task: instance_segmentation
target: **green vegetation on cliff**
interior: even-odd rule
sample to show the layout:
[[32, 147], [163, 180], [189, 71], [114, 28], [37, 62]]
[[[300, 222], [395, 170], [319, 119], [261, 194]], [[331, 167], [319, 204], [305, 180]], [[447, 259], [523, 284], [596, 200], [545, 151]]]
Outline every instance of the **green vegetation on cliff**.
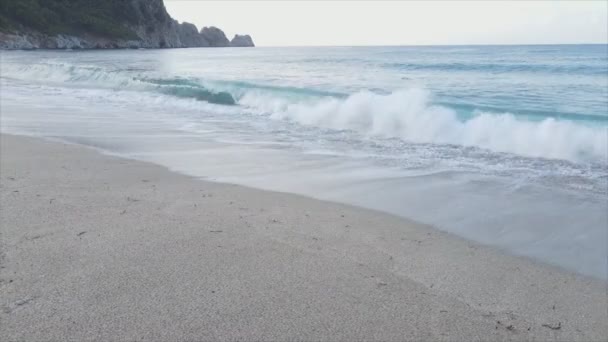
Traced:
[[124, 25], [129, 24], [138, 24], [140, 19], [133, 0], [0, 0], [0, 31], [6, 31], [28, 29], [51, 35], [60, 34], [71, 34], [75, 35], [87, 33], [109, 38], [136, 39], [138, 37]]

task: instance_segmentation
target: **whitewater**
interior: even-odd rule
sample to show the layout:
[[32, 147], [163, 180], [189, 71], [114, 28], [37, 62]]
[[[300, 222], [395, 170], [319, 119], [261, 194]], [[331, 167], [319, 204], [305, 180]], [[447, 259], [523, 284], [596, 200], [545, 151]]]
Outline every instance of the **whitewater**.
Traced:
[[608, 204], [608, 47], [604, 45], [568, 45], [554, 46], [362, 47], [79, 51], [5, 51], [0, 53], [0, 103], [2, 132], [40, 136], [94, 147], [107, 153], [153, 162], [177, 171], [206, 179], [294, 193], [357, 205], [411, 218], [463, 237], [594, 277], [607, 278]]

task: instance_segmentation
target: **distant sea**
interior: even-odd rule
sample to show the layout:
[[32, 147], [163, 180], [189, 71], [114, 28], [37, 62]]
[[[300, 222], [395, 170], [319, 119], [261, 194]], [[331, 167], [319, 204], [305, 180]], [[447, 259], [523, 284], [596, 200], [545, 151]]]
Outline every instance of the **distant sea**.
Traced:
[[359, 47], [70, 51], [0, 51], [0, 103], [2, 132], [41, 136], [91, 146], [108, 153], [158, 163], [177, 171], [207, 179], [299, 194], [362, 206], [418, 220], [459, 236], [594, 277], [607, 278], [608, 208], [608, 45], [531, 46]]

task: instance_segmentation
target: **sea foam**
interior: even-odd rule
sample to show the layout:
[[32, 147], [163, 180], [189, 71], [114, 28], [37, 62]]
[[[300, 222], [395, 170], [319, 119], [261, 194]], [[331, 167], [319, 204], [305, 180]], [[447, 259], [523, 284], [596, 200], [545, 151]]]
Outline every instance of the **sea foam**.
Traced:
[[93, 66], [76, 66], [65, 63], [42, 63], [34, 65], [6, 66], [2, 69], [4, 77], [28, 80], [43, 80], [48, 83], [67, 86], [77, 86], [162, 93], [177, 98], [187, 98], [219, 105], [239, 105], [245, 113], [264, 115], [274, 120], [288, 120], [302, 125], [342, 131], [347, 130], [369, 137], [385, 137], [402, 139], [407, 142], [441, 144], [476, 147], [495, 152], [504, 152], [529, 157], [535, 157], [602, 164], [608, 164], [608, 127], [604, 122], [590, 123], [547, 117], [541, 120], [532, 121], [513, 113], [497, 113], [475, 110], [465, 119], [460, 118], [454, 109], [434, 103], [433, 94], [428, 90], [417, 88], [397, 90], [387, 94], [380, 94], [369, 91], [362, 91], [347, 95], [308, 91], [301, 89], [275, 87], [237, 82], [222, 82], [174, 77], [164, 78], [142, 72], [113, 71]]
[[576, 162], [588, 162], [605, 163], [608, 155], [608, 129], [604, 126], [587, 125], [577, 122], [547, 118], [540, 121], [531, 121], [519, 118], [512, 113], [493, 113], [476, 111], [469, 120], [460, 120], [455, 111], [448, 107], [433, 104], [431, 92], [421, 89], [397, 90], [389, 94], [377, 94], [367, 91], [359, 92], [344, 98], [325, 98], [318, 101], [288, 102], [252, 94], [245, 95], [239, 100], [241, 104], [264, 110], [272, 119], [289, 120], [305, 125], [340, 130], [351, 130], [370, 137], [374, 136], [400, 138], [411, 142], [424, 143], [449, 144], [478, 147], [497, 152], [506, 152], [526, 156], [568, 160]]

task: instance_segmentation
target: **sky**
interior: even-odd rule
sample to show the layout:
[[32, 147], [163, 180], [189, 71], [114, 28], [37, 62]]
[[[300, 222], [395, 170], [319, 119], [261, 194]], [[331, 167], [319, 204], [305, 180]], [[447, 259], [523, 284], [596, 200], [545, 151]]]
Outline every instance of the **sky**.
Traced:
[[369, 45], [445, 45], [478, 44], [537, 44], [608, 43], [608, 0], [550, 1], [334, 1], [311, 0], [305, 1], [282, 0], [267, 1], [247, 0], [238, 1], [180, 0], [164, 0], [166, 7], [174, 19], [194, 23], [199, 29], [204, 26], [216, 26], [222, 29], [230, 39], [236, 34], [250, 34], [257, 46], [346, 46]]

